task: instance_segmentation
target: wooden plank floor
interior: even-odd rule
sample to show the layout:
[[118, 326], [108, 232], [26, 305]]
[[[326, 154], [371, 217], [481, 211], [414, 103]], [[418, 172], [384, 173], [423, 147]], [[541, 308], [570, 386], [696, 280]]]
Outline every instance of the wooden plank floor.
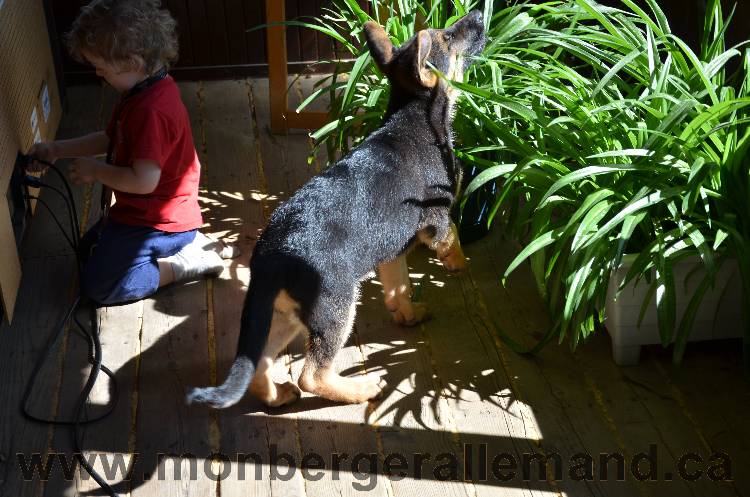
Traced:
[[[305, 395], [294, 405], [271, 410], [249, 396], [238, 405], [220, 412], [185, 406], [184, 396], [189, 387], [222, 381], [234, 356], [242, 304], [249, 279], [248, 258], [267, 217], [327, 160], [323, 152], [310, 164], [306, 158], [313, 146], [305, 132], [273, 137], [268, 131], [267, 80], [180, 83], [203, 168], [200, 196], [207, 232], [235, 241], [243, 251], [217, 278], [166, 288], [141, 302], [99, 311], [104, 361], [116, 374], [118, 391], [101, 376], [88, 403], [88, 414], [95, 417], [111, 400], [119, 401], [111, 417], [82, 429], [84, 455], [123, 496], [298, 496], [359, 495], [366, 491], [382, 497], [443, 496], [750, 496], [750, 429], [746, 420], [750, 402], [750, 385], [743, 375], [738, 340], [689, 345], [683, 365], [672, 366], [669, 351], [647, 347], [640, 366], [620, 369], [612, 363], [609, 338], [598, 334], [574, 352], [553, 343], [533, 359], [516, 355], [496, 335], [499, 327], [521, 343], [530, 344], [550, 324], [527, 268], [512, 276], [506, 288], [499, 285], [500, 274], [519, 249], [497, 233], [466, 247], [471, 269], [459, 276], [449, 276], [425, 249], [410, 255], [410, 272], [432, 314], [430, 320], [409, 330], [393, 325], [384, 309], [378, 280], [364, 283], [353, 334], [337, 358], [337, 367], [347, 375], [382, 374], [390, 386], [382, 400], [365, 405], [339, 405]], [[24, 388], [51, 330], [75, 291], [74, 257], [46, 212], [39, 211], [23, 244], [23, 279], [13, 326], [0, 325], [0, 497], [101, 495], [95, 482], [75, 463], [69, 429], [27, 422], [18, 409]], [[88, 371], [86, 342], [68, 332], [55, 348], [29, 401], [36, 415], [68, 419]], [[113, 102], [112, 92], [96, 87], [71, 88], [71, 101], [59, 134], [68, 137], [100, 128]], [[304, 344], [297, 340], [277, 361], [274, 373], [279, 382], [297, 378], [302, 366]], [[95, 189], [76, 189], [81, 226], [90, 226], [97, 216]], [[624, 478], [618, 479], [616, 463], [609, 463], [607, 478], [601, 475], [600, 454], [624, 458]], [[296, 81], [289, 105], [293, 106], [312, 88], [312, 78]], [[28, 469], [35, 453], [41, 463], [55, 458], [48, 476]], [[579, 471], [588, 456], [595, 461], [591, 479]], [[41, 195], [59, 213], [63, 204], [45, 190]], [[684, 474], [679, 475], [678, 464], [692, 453]], [[729, 465], [730, 481], [714, 481]]]

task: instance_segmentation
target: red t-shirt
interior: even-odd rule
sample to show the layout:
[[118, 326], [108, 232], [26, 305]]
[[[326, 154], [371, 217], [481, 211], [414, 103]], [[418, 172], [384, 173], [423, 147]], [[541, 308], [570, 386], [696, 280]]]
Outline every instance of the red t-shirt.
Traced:
[[156, 189], [150, 194], [135, 194], [113, 190], [116, 201], [109, 211], [109, 217], [114, 221], [129, 225], [147, 226], [168, 232], [183, 232], [200, 227], [203, 223], [198, 198], [200, 163], [195, 149], [187, 111], [181, 99], [178, 87], [171, 77], [166, 78], [127, 99], [120, 104], [120, 110], [115, 109], [107, 128], [107, 134], [112, 141], [116, 117], [117, 121], [113, 164], [120, 166], [132, 166], [136, 160], [143, 159], [155, 161], [161, 167], [161, 175]]

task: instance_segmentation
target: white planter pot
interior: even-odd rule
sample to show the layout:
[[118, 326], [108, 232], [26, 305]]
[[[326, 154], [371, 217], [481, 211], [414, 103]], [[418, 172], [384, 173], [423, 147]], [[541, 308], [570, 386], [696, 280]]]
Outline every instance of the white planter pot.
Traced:
[[[612, 277], [608, 290], [606, 309], [606, 326], [611, 336], [614, 360], [619, 365], [636, 365], [639, 360], [641, 346], [661, 343], [658, 327], [658, 320], [654, 295], [639, 327], [638, 322], [642, 304], [649, 287], [647, 282], [641, 279], [637, 285], [629, 283], [615, 299], [616, 290], [625, 277], [637, 255], [625, 255], [620, 267]], [[694, 341], [723, 338], [742, 337], [741, 280], [736, 261], [727, 261], [717, 274], [714, 287], [708, 289], [696, 314], [693, 327], [688, 340]], [[702, 268], [694, 271], [685, 287], [685, 279], [701, 262], [696, 259], [686, 259], [675, 265], [673, 269], [676, 298], [676, 316], [678, 325], [692, 295], [706, 273]]]

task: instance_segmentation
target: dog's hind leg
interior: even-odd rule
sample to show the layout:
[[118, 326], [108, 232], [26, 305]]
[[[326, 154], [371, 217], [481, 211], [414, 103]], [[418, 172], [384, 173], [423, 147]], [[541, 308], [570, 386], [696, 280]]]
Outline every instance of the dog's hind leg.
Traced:
[[250, 386], [250, 392], [272, 408], [293, 402], [301, 396], [301, 392], [294, 382], [276, 383], [272, 380], [271, 371], [275, 359], [292, 340], [298, 334], [307, 329], [299, 318], [299, 305], [283, 290], [274, 302], [274, 311], [269, 336], [257, 365], [257, 370]]
[[355, 314], [356, 292], [351, 297], [342, 299], [327, 295], [321, 295], [308, 323], [310, 333], [306, 360], [299, 381], [299, 386], [304, 390], [320, 397], [339, 402], [354, 403], [364, 402], [379, 397], [386, 383], [376, 376], [367, 376], [355, 378], [342, 377], [334, 370], [333, 363], [335, 356], [345, 343], [351, 331]]
[[437, 256], [447, 270], [453, 272], [460, 272], [466, 268], [467, 262], [461, 247], [456, 226], [450, 218], [447, 212], [433, 210], [428, 218], [428, 226], [418, 232], [419, 239], [437, 253]]
[[413, 326], [423, 321], [427, 315], [427, 309], [424, 304], [412, 302], [412, 290], [406, 258], [406, 254], [402, 254], [392, 261], [380, 264], [378, 268], [379, 277], [383, 287], [385, 305], [395, 323], [407, 326]]

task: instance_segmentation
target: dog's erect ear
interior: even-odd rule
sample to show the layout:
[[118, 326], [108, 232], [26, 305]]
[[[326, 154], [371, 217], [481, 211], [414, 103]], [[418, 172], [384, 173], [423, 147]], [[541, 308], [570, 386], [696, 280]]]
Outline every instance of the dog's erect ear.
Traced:
[[364, 32], [371, 55], [380, 69], [385, 73], [385, 69], [392, 60], [394, 47], [383, 27], [373, 21], [367, 21], [364, 26]]
[[431, 36], [427, 30], [419, 31], [415, 40], [415, 44], [417, 53], [415, 59], [417, 78], [423, 86], [430, 88], [434, 87], [437, 83], [438, 79], [436, 74], [431, 69], [426, 66], [427, 59], [430, 53], [432, 45], [432, 41]]

